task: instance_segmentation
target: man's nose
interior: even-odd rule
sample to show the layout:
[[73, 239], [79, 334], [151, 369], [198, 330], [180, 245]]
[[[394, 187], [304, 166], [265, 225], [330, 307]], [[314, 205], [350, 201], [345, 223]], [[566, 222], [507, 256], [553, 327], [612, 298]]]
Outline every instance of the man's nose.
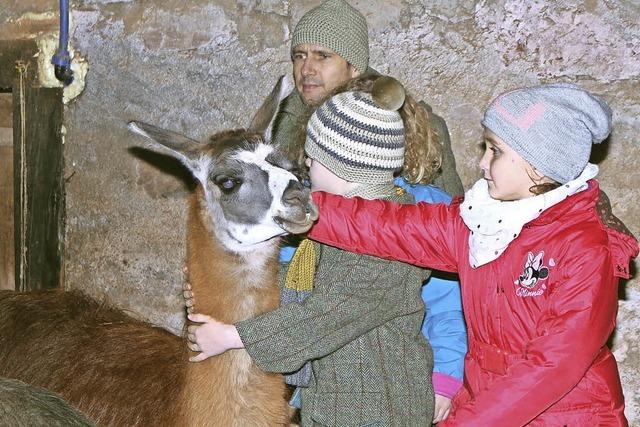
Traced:
[[313, 75], [315, 72], [315, 64], [313, 60], [308, 58], [306, 60], [305, 58], [301, 71], [303, 76]]

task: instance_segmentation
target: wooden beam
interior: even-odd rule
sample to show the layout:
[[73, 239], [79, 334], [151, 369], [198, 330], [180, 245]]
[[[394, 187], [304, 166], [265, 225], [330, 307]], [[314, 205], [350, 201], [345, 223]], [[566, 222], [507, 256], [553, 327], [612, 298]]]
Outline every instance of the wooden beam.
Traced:
[[[22, 61], [22, 73], [15, 72], [11, 87], [13, 98], [13, 133], [15, 262], [16, 288], [21, 291], [62, 287], [62, 274], [64, 207], [63, 155], [61, 128], [63, 117], [62, 88], [37, 88], [35, 77], [37, 69], [33, 59], [24, 57], [24, 52], [20, 52], [12, 64]], [[3, 58], [8, 64], [12, 62], [6, 54]]]
[[[15, 290], [15, 256], [14, 233], [14, 196], [13, 173], [13, 152], [11, 128], [0, 127], [0, 289], [6, 289]], [[11, 95], [9, 94], [4, 94], [0, 93], [0, 99]]]

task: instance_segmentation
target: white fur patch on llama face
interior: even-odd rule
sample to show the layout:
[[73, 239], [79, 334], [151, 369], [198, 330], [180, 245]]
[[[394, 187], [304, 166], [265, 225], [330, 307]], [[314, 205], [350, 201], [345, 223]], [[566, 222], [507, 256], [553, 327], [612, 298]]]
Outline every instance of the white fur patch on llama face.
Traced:
[[282, 200], [286, 189], [289, 185], [291, 181], [299, 181], [291, 172], [271, 164], [265, 159], [274, 151], [274, 147], [264, 144], [259, 144], [254, 151], [243, 151], [234, 156], [235, 160], [255, 165], [265, 172], [268, 177], [268, 183], [267, 188], [271, 195], [271, 204], [269, 208], [261, 217], [257, 224], [242, 224], [229, 222], [228, 230], [230, 237], [237, 241], [240, 245], [252, 245], [287, 233], [273, 219], [287, 209]]

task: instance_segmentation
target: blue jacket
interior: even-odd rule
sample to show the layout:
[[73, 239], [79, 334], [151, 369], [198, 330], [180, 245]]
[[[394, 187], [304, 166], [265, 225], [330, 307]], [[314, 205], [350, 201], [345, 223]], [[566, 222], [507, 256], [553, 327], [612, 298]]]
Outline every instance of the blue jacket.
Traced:
[[[450, 274], [437, 271], [432, 271], [431, 277], [426, 281], [422, 289], [422, 297], [427, 308], [426, 314], [422, 327], [422, 333], [429, 342], [433, 350], [434, 356], [433, 386], [436, 393], [452, 398], [462, 385], [464, 359], [467, 349], [466, 328], [462, 313], [460, 287], [456, 277]], [[395, 184], [403, 188], [414, 196], [417, 202], [438, 203], [450, 203], [451, 197], [445, 192], [431, 185], [410, 185], [402, 178], [397, 178]], [[280, 253], [280, 262], [290, 262], [297, 247], [292, 246], [283, 246]]]
[[[434, 368], [433, 379], [434, 391], [438, 394], [452, 398], [462, 385], [464, 360], [467, 350], [467, 339], [466, 328], [462, 312], [460, 286], [457, 276], [434, 270], [422, 289], [422, 297], [427, 308], [426, 314], [422, 327], [422, 332], [431, 345], [434, 353]], [[411, 185], [399, 176], [394, 183], [414, 195], [416, 202], [439, 203], [450, 204], [451, 198], [447, 193], [432, 185]]]

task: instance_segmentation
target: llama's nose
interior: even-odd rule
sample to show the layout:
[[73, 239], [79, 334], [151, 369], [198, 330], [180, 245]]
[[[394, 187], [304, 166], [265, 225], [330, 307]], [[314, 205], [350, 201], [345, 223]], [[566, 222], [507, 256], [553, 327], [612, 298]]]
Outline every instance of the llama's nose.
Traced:
[[290, 180], [284, 192], [282, 197], [282, 201], [285, 206], [289, 207], [297, 205], [304, 205], [308, 201], [309, 195], [309, 190], [305, 189], [303, 185], [299, 181], [295, 180]]

